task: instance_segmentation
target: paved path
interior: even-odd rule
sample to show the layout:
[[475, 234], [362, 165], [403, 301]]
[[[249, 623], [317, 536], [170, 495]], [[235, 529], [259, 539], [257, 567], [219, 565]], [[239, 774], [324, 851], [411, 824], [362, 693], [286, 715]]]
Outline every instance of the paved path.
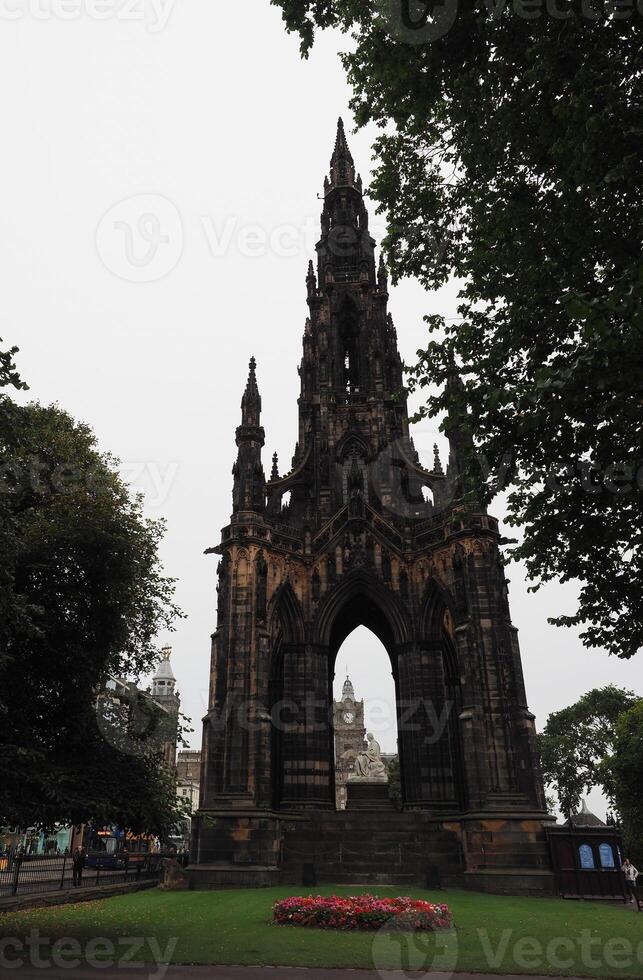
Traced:
[[[274, 967], [174, 966], [168, 968], [151, 965], [143, 969], [104, 969], [72, 968], [65, 970], [56, 967], [35, 969], [31, 967], [12, 969], [11, 976], [25, 980], [34, 980], [45, 975], [51, 980], [96, 980], [100, 977], [104, 980], [424, 980], [428, 978], [434, 980], [470, 980], [552, 980], [552, 978], [506, 975], [499, 977], [495, 975], [456, 973], [417, 973], [393, 971], [378, 972], [361, 970]], [[565, 980], [579, 980], [579, 978], [565, 978]]]

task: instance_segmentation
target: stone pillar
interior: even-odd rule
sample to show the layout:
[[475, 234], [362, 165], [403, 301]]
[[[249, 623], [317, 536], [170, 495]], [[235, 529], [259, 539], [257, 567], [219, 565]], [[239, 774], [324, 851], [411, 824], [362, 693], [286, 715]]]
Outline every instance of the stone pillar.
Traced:
[[451, 711], [456, 707], [450, 703], [446, 681], [443, 644], [438, 641], [428, 641], [423, 643], [409, 646], [398, 655], [399, 683], [398, 733], [400, 748], [403, 785], [403, 799], [406, 807], [452, 812], [458, 808], [455, 767], [456, 759], [455, 747], [452, 743]]
[[283, 809], [334, 809], [333, 799], [332, 728], [327, 651], [304, 643], [287, 646], [284, 655], [284, 671], [281, 745], [283, 773], [281, 805]]

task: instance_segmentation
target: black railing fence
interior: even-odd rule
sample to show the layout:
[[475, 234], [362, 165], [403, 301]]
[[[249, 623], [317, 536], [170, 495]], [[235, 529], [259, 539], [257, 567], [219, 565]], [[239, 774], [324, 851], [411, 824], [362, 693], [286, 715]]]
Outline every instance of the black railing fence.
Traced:
[[134, 856], [125, 867], [112, 870], [87, 865], [79, 872], [75, 872], [71, 855], [59, 856], [0, 856], [0, 898], [56, 891], [69, 888], [97, 887], [145, 879], [159, 879], [161, 872], [161, 855]]

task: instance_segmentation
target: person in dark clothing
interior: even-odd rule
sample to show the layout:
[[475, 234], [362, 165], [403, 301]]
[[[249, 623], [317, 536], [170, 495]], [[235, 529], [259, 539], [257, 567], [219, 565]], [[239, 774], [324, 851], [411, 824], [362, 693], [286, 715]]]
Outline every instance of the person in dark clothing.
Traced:
[[72, 864], [72, 879], [74, 887], [80, 887], [82, 880], [82, 875], [85, 864], [85, 854], [82, 848], [79, 845], [73, 855]]

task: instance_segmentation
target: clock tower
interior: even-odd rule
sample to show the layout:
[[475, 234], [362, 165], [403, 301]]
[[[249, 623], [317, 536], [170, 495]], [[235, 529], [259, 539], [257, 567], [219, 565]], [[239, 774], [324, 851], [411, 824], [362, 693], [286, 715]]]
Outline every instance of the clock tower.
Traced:
[[335, 774], [336, 806], [339, 811], [346, 808], [346, 783], [349, 775], [354, 772], [356, 756], [365, 748], [364, 701], [357, 702], [352, 683], [347, 675], [343, 687], [341, 700], [333, 702], [333, 714], [335, 753]]

